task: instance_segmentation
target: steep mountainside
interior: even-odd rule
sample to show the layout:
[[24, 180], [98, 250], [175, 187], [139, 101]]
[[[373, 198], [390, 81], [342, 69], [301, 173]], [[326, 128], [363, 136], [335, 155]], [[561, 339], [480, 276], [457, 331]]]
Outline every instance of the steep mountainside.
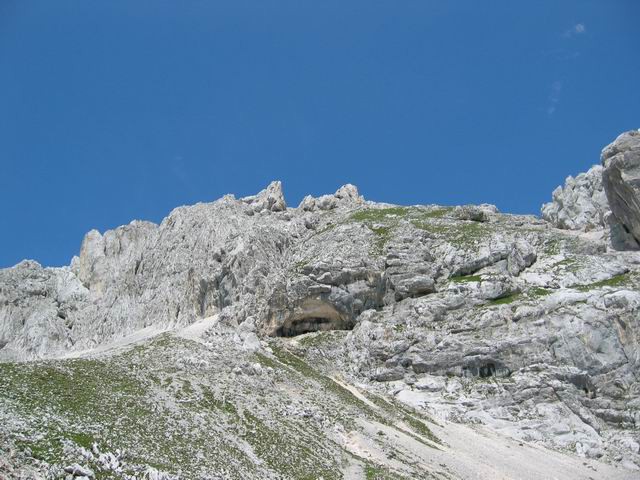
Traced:
[[226, 196], [214, 202], [174, 209], [159, 225], [138, 221], [105, 233], [89, 231], [70, 267], [44, 268], [30, 260], [0, 272], [0, 478], [197, 479], [296, 479], [639, 478], [640, 469], [640, 196], [637, 190], [640, 167], [640, 133], [628, 131], [603, 151], [602, 164], [557, 188], [542, 217], [500, 214], [494, 206], [397, 206], [366, 201], [351, 184], [320, 198], [306, 197], [297, 208], [287, 208], [279, 181], [253, 197]]

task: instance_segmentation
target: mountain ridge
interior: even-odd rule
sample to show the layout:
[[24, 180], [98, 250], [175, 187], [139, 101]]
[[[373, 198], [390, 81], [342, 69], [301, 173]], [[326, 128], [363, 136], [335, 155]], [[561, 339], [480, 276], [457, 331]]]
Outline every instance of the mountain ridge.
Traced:
[[[640, 161], [640, 135], [627, 131], [603, 151], [603, 165], [568, 180], [542, 209], [542, 217], [502, 214], [493, 205], [401, 206], [366, 201], [353, 185], [342, 186], [335, 194], [304, 198], [297, 208], [288, 208], [278, 180], [257, 194], [237, 199], [231, 194], [213, 202], [177, 207], [159, 225], [139, 220], [106, 232], [88, 231], [70, 266], [45, 268], [30, 260], [0, 271], [0, 415], [6, 422], [0, 433], [11, 448], [0, 453], [0, 468], [19, 478], [315, 478], [468, 478], [477, 472], [478, 478], [551, 478], [560, 471], [567, 478], [633, 478], [640, 466], [640, 385], [637, 374], [640, 352], [640, 278], [635, 181]], [[465, 434], [487, 444], [464, 445]], [[156, 415], [160, 426], [144, 431]], [[507, 453], [522, 447], [527, 455]], [[522, 464], [528, 454], [537, 462]]]

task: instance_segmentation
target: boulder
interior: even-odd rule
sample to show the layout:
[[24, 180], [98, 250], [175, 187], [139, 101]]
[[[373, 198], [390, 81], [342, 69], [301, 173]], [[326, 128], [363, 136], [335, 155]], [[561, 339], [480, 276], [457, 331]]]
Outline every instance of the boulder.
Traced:
[[94, 473], [90, 468], [83, 467], [77, 464], [73, 464], [64, 468], [64, 471], [74, 477], [79, 477], [94, 478]]
[[470, 205], [464, 205], [455, 207], [452, 213], [453, 217], [460, 220], [467, 220], [471, 221], [484, 222], [488, 221], [490, 211], [482, 206]]

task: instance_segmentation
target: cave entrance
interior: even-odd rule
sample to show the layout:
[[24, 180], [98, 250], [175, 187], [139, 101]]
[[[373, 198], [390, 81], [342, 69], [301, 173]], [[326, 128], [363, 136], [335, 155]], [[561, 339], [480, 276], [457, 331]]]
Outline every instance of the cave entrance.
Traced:
[[320, 331], [339, 330], [351, 330], [353, 327], [353, 322], [348, 321], [332, 304], [318, 299], [307, 299], [290, 312], [284, 320], [278, 327], [274, 329], [271, 335], [279, 337], [292, 337], [308, 333]]
[[596, 398], [596, 389], [591, 379], [588, 375], [584, 374], [571, 375], [568, 379], [573, 385], [577, 388], [583, 391], [588, 398]]
[[477, 361], [462, 367], [463, 376], [468, 377], [488, 378], [493, 377], [509, 377], [511, 374], [511, 370], [499, 361], [493, 360], [495, 361]]
[[484, 365], [479, 367], [479, 371], [478, 373], [481, 378], [486, 378], [497, 375], [496, 374], [496, 368], [494, 363], [488, 363]]
[[316, 317], [309, 318], [305, 318], [291, 322], [290, 324], [279, 327], [275, 332], [275, 336], [282, 337], [292, 337], [312, 332], [335, 330], [350, 330], [351, 328], [337, 324], [331, 319]]

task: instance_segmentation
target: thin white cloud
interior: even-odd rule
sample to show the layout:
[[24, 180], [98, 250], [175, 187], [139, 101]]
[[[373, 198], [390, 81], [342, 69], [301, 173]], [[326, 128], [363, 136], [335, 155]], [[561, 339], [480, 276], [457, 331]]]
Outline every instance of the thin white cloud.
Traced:
[[182, 155], [174, 156], [173, 163], [171, 169], [173, 176], [184, 189], [190, 193], [192, 192], [192, 179], [188, 169], [188, 165], [186, 164]]
[[547, 113], [550, 117], [555, 113], [558, 104], [560, 100], [560, 96], [562, 91], [563, 85], [562, 81], [557, 81], [553, 82], [550, 93], [549, 98], [547, 109]]
[[582, 23], [578, 23], [572, 27], [564, 33], [565, 38], [566, 37], [571, 37], [573, 36], [582, 34], [586, 32], [586, 26]]

